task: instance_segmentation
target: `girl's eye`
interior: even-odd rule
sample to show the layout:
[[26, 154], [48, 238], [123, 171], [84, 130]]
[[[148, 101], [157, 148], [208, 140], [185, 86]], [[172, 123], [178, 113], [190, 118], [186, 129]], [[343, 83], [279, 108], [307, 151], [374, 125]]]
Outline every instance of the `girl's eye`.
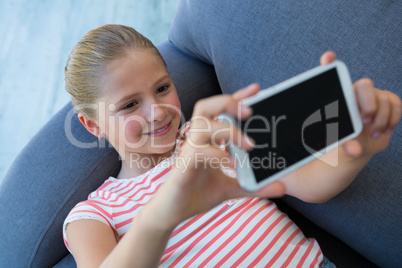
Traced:
[[165, 92], [168, 88], [168, 86], [163, 86], [161, 87], [156, 90], [157, 95], [158, 94]]
[[128, 109], [133, 107], [137, 105], [137, 102], [131, 102], [129, 103], [123, 107], [122, 106], [122, 110]]

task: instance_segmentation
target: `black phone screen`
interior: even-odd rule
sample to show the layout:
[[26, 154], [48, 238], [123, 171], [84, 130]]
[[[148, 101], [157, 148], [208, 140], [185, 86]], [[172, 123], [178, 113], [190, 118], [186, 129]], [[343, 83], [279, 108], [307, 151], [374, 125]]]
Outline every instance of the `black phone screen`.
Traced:
[[243, 159], [237, 160], [238, 164], [250, 164], [258, 182], [284, 169], [289, 167], [302, 160], [353, 133], [353, 126], [341, 86], [336, 67], [321, 74], [274, 95], [251, 106], [253, 114], [249, 119], [241, 121], [239, 127], [249, 136], [254, 139], [256, 146], [249, 154], [250, 163], [244, 163]]

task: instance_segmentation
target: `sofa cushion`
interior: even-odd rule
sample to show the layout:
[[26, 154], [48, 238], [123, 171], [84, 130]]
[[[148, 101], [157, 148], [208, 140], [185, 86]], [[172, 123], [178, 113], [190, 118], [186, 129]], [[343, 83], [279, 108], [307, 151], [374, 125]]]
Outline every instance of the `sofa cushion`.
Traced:
[[[363, 77], [371, 77], [378, 88], [388, 89], [402, 96], [402, 89], [400, 84], [402, 55], [400, 44], [402, 43], [402, 27], [401, 23], [402, 5], [397, 1], [388, 0], [382, 1], [299, 1], [245, 0], [241, 1], [221, 0], [182, 0], [179, 4], [169, 35], [171, 42], [186, 53], [214, 65], [221, 88], [227, 94], [253, 82], [258, 82], [263, 88], [268, 87], [318, 65], [321, 54], [327, 50], [335, 51], [338, 57], [348, 65], [353, 81]], [[376, 155], [347, 190], [325, 204], [307, 204], [293, 198], [287, 198], [287, 202], [323, 228], [340, 238], [367, 258], [381, 266], [398, 266], [400, 253], [402, 246], [402, 230], [399, 225], [402, 214], [401, 198], [402, 194], [402, 145], [402, 123], [394, 132], [389, 148], [385, 151]]]

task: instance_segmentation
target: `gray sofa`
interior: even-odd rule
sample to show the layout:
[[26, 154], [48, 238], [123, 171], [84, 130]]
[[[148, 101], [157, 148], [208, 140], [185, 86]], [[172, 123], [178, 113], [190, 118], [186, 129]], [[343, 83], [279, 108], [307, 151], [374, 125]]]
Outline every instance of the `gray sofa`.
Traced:
[[[275, 84], [317, 65], [321, 54], [327, 50], [333, 50], [349, 67], [353, 80], [363, 77], [371, 77], [378, 88], [388, 89], [402, 96], [401, 72], [402, 68], [402, 3], [398, 1], [324, 1], [218, 0], [182, 0], [179, 5], [169, 33], [169, 40], [159, 46], [180, 96], [185, 117], [189, 120], [195, 100], [215, 94], [228, 93], [256, 81], [264, 88]], [[120, 167], [117, 153], [107, 145], [98, 147], [96, 138], [90, 135], [72, 115], [72, 107], [69, 102], [32, 140], [15, 161], [0, 186], [0, 267], [75, 267], [75, 262], [64, 246], [61, 229], [63, 221], [70, 209], [100, 185], [110, 175], [116, 175]], [[375, 156], [349, 188], [325, 204], [306, 204], [289, 196], [275, 201], [301, 228], [307, 236], [316, 237], [325, 255], [339, 267], [399, 267], [402, 254], [402, 124], [394, 132], [389, 149]], [[89, 148], [76, 147], [71, 141], [79, 142]]]

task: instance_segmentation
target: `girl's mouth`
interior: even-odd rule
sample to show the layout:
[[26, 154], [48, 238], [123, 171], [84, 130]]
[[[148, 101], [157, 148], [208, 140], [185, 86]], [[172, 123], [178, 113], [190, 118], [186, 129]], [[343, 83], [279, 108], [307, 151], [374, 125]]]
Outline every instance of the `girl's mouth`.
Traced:
[[145, 133], [145, 135], [156, 137], [163, 136], [170, 132], [172, 125], [173, 118], [170, 122], [161, 128], [158, 129], [152, 132]]

